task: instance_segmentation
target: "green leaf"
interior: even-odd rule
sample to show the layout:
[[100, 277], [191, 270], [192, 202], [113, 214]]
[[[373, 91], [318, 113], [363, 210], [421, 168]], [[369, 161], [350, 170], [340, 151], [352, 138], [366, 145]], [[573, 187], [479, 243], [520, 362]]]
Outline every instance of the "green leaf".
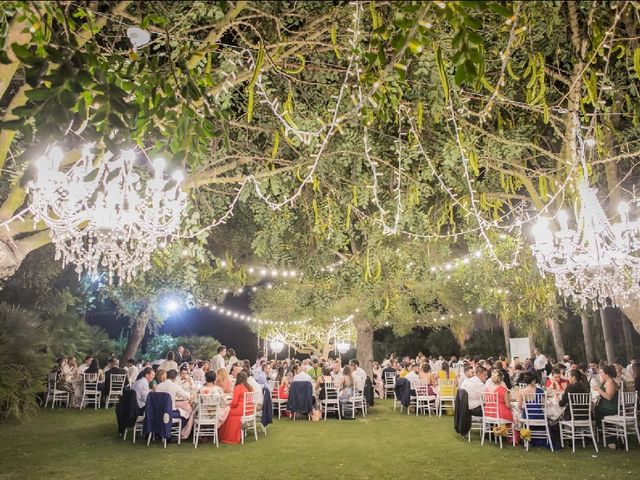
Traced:
[[23, 63], [27, 64], [31, 64], [36, 62], [40, 59], [25, 46], [14, 43], [11, 47], [16, 57]]
[[634, 50], [633, 59], [634, 67], [636, 75], [637, 78], [640, 79], [640, 47], [638, 47]]
[[445, 98], [445, 102], [449, 100], [449, 86], [444, 64], [442, 59], [442, 55], [441, 50], [439, 44], [436, 47], [436, 62], [438, 70], [438, 75], [439, 75]]

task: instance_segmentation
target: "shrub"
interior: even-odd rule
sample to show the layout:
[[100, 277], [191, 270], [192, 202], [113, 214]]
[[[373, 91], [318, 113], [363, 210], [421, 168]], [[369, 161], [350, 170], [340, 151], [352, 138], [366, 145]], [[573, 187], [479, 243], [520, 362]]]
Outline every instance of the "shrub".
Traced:
[[153, 336], [146, 346], [145, 352], [143, 355], [143, 360], [152, 361], [165, 358], [168, 351], [175, 351], [178, 345], [178, 339], [168, 334], [161, 334]]
[[178, 338], [177, 346], [181, 345], [190, 351], [193, 360], [200, 359], [211, 359], [216, 353], [218, 348], [221, 344], [219, 341], [212, 337], [208, 336], [187, 336]]
[[50, 367], [52, 358], [46, 351], [46, 346], [48, 342], [47, 333], [42, 327], [41, 321], [35, 313], [4, 303], [0, 303], [0, 419], [13, 418], [23, 422], [30, 415], [37, 406], [36, 399], [37, 394], [45, 391], [47, 373]]

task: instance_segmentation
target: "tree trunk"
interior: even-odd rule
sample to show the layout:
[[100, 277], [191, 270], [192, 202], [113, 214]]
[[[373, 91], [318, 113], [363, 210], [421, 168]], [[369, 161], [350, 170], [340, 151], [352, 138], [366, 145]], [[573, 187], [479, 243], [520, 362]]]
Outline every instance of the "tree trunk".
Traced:
[[152, 313], [149, 305], [145, 305], [139, 313], [134, 322], [129, 333], [128, 342], [122, 357], [121, 364], [124, 365], [128, 359], [133, 358], [134, 359], [144, 335]]
[[595, 356], [593, 346], [593, 341], [589, 314], [583, 309], [580, 313], [584, 341], [586, 360], [588, 362], [595, 361]]
[[619, 312], [620, 320], [622, 324], [622, 328], [625, 347], [626, 355], [626, 359], [629, 360], [634, 357], [633, 342], [631, 327], [630, 321], [626, 317], [622, 312]]
[[510, 321], [504, 318], [501, 318], [501, 323], [503, 328], [503, 332], [505, 345], [505, 355], [507, 358], [511, 358], [510, 347]]
[[612, 323], [615, 319], [614, 317], [615, 313], [613, 307], [605, 307], [600, 309], [600, 314], [607, 359], [608, 363], [613, 363], [615, 356], [614, 333], [612, 327]]
[[629, 320], [637, 332], [640, 333], [640, 298], [632, 300], [628, 305], [623, 307], [619, 307], [621, 311]]
[[356, 348], [357, 359], [359, 360], [360, 365], [371, 378], [373, 378], [373, 329], [367, 320], [361, 316], [356, 316], [354, 319], [354, 324], [357, 333]]
[[564, 354], [564, 345], [562, 333], [560, 324], [556, 317], [549, 320], [555, 350], [556, 356], [556, 361], [561, 361]]

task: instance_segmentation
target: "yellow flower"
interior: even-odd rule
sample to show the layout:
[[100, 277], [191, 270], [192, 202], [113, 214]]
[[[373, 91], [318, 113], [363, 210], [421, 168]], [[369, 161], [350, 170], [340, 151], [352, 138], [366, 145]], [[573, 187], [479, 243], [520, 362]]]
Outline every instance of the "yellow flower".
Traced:
[[531, 433], [530, 429], [528, 429], [524, 428], [520, 430], [520, 435], [523, 439], [527, 441], [531, 441]]

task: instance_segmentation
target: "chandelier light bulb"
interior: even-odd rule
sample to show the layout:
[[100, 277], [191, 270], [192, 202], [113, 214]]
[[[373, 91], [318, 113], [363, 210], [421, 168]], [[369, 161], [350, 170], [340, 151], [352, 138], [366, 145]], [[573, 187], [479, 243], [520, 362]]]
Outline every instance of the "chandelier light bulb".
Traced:
[[166, 166], [166, 162], [163, 157], [159, 157], [155, 159], [154, 158], [153, 164], [154, 170], [156, 174], [162, 174]]
[[568, 228], [568, 215], [566, 211], [562, 210], [560, 211], [559, 211], [557, 215], [557, 219], [560, 225], [562, 230], [567, 230]]
[[180, 170], [173, 172], [172, 178], [179, 184], [184, 180], [184, 173]]

